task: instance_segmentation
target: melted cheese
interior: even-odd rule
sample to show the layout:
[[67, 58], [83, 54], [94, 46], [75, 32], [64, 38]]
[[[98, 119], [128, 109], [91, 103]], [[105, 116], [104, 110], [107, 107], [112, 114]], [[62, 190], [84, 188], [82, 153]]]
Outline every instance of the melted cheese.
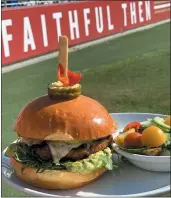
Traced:
[[[47, 143], [49, 147], [50, 148], [54, 163], [58, 163], [60, 159], [64, 157], [64, 156], [68, 154], [71, 149], [79, 147], [82, 143], [74, 144], [69, 144], [65, 142], [53, 141], [47, 141]], [[39, 140], [36, 140], [28, 138], [24, 138], [22, 137], [21, 136], [20, 141], [28, 145], [29, 146], [36, 145], [34, 144], [39, 144], [43, 141]]]
[[68, 154], [71, 149], [79, 147], [81, 144], [82, 143], [76, 144], [70, 144], [63, 142], [48, 141], [47, 144], [48, 144], [52, 154], [54, 163], [58, 163], [60, 159], [64, 157], [64, 156]]
[[36, 140], [28, 138], [20, 137], [20, 141], [28, 145], [29, 146], [36, 145], [34, 144], [39, 144], [43, 141], [39, 140]]

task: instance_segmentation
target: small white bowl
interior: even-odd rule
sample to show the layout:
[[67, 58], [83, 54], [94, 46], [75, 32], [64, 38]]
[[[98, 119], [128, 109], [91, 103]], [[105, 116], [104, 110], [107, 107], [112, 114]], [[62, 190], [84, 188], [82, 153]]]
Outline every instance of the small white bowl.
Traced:
[[170, 156], [151, 156], [141, 155], [137, 154], [129, 153], [120, 149], [119, 149], [118, 145], [114, 143], [115, 144], [112, 144], [114, 150], [119, 154], [123, 156], [128, 159], [131, 163], [140, 168], [151, 171], [164, 172], [169, 172], [171, 168], [170, 167]]

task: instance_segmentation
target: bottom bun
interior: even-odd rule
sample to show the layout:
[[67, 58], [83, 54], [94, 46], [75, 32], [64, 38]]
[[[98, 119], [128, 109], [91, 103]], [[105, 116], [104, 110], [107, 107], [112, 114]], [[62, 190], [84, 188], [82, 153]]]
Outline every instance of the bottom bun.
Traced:
[[91, 182], [97, 178], [101, 175], [107, 170], [105, 169], [99, 169], [90, 173], [86, 174], [76, 173], [70, 172], [63, 170], [47, 170], [42, 173], [36, 173], [36, 169], [28, 167], [24, 169], [23, 173], [21, 173], [21, 170], [23, 166], [23, 164], [18, 162], [13, 158], [10, 159], [10, 160], [13, 167], [17, 176], [23, 181], [33, 186], [38, 187], [45, 189], [71, 189], [80, 187], [85, 185]]

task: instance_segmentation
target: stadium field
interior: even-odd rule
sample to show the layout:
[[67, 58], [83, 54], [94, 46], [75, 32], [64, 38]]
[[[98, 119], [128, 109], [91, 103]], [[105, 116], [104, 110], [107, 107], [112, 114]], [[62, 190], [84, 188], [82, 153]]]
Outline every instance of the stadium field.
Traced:
[[[83, 94], [93, 98], [97, 100], [105, 106], [109, 112], [149, 112], [166, 114], [170, 113], [170, 43], [169, 41], [170, 23], [169, 23], [147, 30], [139, 32], [84, 49], [69, 54], [69, 65], [72, 70], [82, 72], [83, 76], [81, 82], [83, 89]], [[13, 131], [13, 126], [18, 113], [22, 107], [32, 99], [47, 93], [47, 84], [56, 80], [56, 75], [57, 57], [46, 61], [13, 71], [2, 75], [2, 150], [11, 142], [16, 139], [17, 135]], [[3, 182], [2, 183], [2, 197], [14, 197], [28, 196], [14, 189]]]

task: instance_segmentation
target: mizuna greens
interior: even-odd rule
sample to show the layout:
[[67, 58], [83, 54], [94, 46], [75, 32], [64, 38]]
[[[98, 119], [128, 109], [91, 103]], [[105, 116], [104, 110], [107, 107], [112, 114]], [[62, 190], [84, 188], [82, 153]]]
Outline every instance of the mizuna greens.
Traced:
[[108, 147], [103, 150], [96, 153], [92, 154], [87, 158], [73, 162], [72, 161], [60, 162], [55, 164], [52, 160], [48, 160], [40, 158], [32, 149], [32, 148], [26, 145], [27, 144], [22, 144], [19, 142], [10, 145], [7, 150], [5, 154], [7, 155], [5, 156], [12, 156], [14, 157], [16, 161], [23, 163], [24, 165], [21, 171], [22, 171], [27, 167], [31, 167], [36, 169], [38, 174], [39, 173], [43, 172], [46, 170], [67, 170], [72, 172], [87, 173], [91, 172], [97, 169], [104, 168], [111, 170], [115, 167], [117, 167], [118, 166], [113, 164], [112, 155], [111, 149]]

